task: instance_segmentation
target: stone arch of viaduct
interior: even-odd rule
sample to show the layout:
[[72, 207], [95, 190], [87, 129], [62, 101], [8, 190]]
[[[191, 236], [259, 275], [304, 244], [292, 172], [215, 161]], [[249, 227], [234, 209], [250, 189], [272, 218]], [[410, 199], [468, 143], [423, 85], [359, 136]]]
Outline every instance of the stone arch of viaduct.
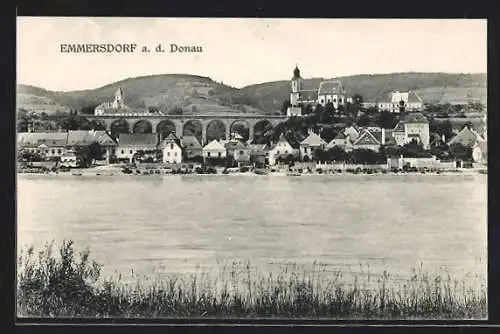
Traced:
[[198, 116], [194, 115], [190, 117], [186, 116], [180, 117], [165, 116], [161, 117], [133, 116], [91, 116], [87, 119], [98, 121], [104, 124], [107, 130], [111, 131], [112, 124], [118, 121], [123, 120], [127, 122], [130, 134], [134, 132], [134, 128], [137, 123], [147, 121], [151, 126], [153, 134], [157, 132], [159, 124], [163, 121], [171, 122], [175, 127], [175, 132], [178, 137], [183, 136], [185, 125], [189, 122], [200, 122], [202, 130], [202, 145], [207, 144], [207, 126], [213, 121], [219, 121], [223, 123], [225, 127], [225, 136], [226, 140], [230, 139], [230, 132], [233, 125], [239, 122], [246, 123], [249, 129], [249, 140], [254, 140], [255, 126], [262, 122], [268, 122], [273, 127], [287, 120], [286, 116], [265, 115], [247, 116]]

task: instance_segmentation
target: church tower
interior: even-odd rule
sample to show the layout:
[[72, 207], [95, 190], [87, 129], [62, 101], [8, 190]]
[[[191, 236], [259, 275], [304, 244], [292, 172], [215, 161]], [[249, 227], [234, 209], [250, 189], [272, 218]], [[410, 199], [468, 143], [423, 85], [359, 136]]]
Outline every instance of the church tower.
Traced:
[[293, 72], [293, 76], [291, 80], [292, 90], [291, 94], [290, 95], [290, 102], [292, 106], [297, 106], [297, 105], [300, 100], [300, 92], [302, 89], [302, 79], [300, 75], [300, 71], [298, 67], [297, 68], [297, 64]]
[[123, 92], [121, 88], [117, 88], [119, 89], [116, 91], [113, 103], [113, 108], [117, 109], [120, 108], [124, 108], [124, 104], [123, 99], [124, 99]]

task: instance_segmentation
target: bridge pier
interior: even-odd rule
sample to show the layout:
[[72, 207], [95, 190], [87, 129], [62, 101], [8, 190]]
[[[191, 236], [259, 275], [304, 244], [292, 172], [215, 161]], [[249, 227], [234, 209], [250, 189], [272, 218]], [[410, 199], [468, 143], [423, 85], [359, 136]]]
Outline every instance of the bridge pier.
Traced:
[[251, 124], [249, 127], [249, 137], [248, 142], [253, 142], [254, 138], [254, 128], [255, 124]]
[[230, 140], [231, 138], [231, 124], [226, 124], [225, 129], [225, 140]]
[[183, 122], [180, 120], [172, 120], [174, 124], [176, 129], [175, 130], [175, 135], [179, 138], [183, 137]]
[[207, 142], [207, 130], [208, 124], [203, 124], [202, 122], [202, 140], [201, 145], [204, 146]]

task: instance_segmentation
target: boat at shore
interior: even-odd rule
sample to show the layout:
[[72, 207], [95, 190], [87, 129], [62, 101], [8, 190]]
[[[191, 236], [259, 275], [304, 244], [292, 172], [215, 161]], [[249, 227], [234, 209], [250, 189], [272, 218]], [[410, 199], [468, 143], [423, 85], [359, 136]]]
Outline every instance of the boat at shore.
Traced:
[[78, 173], [74, 172], [76, 173], [72, 173], [73, 176], [82, 176], [82, 173]]
[[254, 172], [255, 174], [260, 175], [268, 175], [269, 173], [270, 172], [264, 169], [255, 169]]
[[290, 176], [301, 176], [301, 174], [297, 172], [289, 172], [285, 175]]

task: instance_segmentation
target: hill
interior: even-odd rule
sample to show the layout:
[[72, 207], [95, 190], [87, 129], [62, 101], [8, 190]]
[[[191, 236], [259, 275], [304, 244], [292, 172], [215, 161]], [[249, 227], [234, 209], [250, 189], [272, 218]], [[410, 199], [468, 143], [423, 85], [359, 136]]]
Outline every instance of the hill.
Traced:
[[[274, 113], [282, 107], [283, 102], [289, 98], [290, 82], [283, 80], [247, 86], [239, 89], [219, 83], [207, 77], [182, 74], [165, 74], [130, 78], [91, 90], [63, 92], [50, 91], [37, 87], [25, 85], [17, 85], [17, 96], [18, 108], [48, 113], [93, 107], [103, 102], [111, 100], [119, 86], [124, 90], [125, 102], [131, 108], [144, 108], [155, 107], [167, 113], [177, 108], [182, 108], [184, 113], [237, 112], [262, 113]], [[391, 73], [393, 74], [345, 76], [331, 79], [341, 79], [348, 95], [360, 94], [365, 101], [377, 101], [388, 92], [394, 90], [406, 91], [415, 90], [426, 103], [441, 103], [462, 104], [471, 101], [479, 101], [485, 103], [487, 94], [486, 74], [411, 73]], [[318, 78], [305, 79], [309, 84], [317, 88], [322, 79]]]
[[[438, 73], [393, 73], [391, 74], [363, 75], [357, 75], [326, 79], [320, 78], [305, 79], [307, 86], [318, 87], [321, 80], [340, 79], [348, 95], [360, 94], [364, 101], [376, 102], [389, 92], [395, 90], [404, 91], [413, 90], [423, 99], [424, 103], [438, 103], [465, 104], [471, 101], [479, 101], [486, 104], [487, 98], [487, 74], [460, 74]], [[290, 81], [276, 81], [243, 87], [242, 91], [253, 100], [259, 101], [257, 107], [267, 110], [279, 109], [284, 100], [288, 98], [290, 90]]]
[[179, 74], [166, 74], [131, 78], [116, 82], [96, 89], [65, 92], [55, 92], [32, 86], [24, 85], [17, 85], [17, 95], [18, 107], [39, 112], [44, 111], [49, 114], [59, 110], [79, 109], [97, 106], [104, 102], [112, 100], [114, 94], [119, 87], [123, 88], [125, 104], [133, 109], [146, 109], [150, 107], [155, 107], [167, 113], [177, 108], [183, 109], [184, 113], [235, 112], [265, 113], [264, 111], [256, 109], [246, 97], [242, 95], [239, 89], [218, 83], [207, 77]]

